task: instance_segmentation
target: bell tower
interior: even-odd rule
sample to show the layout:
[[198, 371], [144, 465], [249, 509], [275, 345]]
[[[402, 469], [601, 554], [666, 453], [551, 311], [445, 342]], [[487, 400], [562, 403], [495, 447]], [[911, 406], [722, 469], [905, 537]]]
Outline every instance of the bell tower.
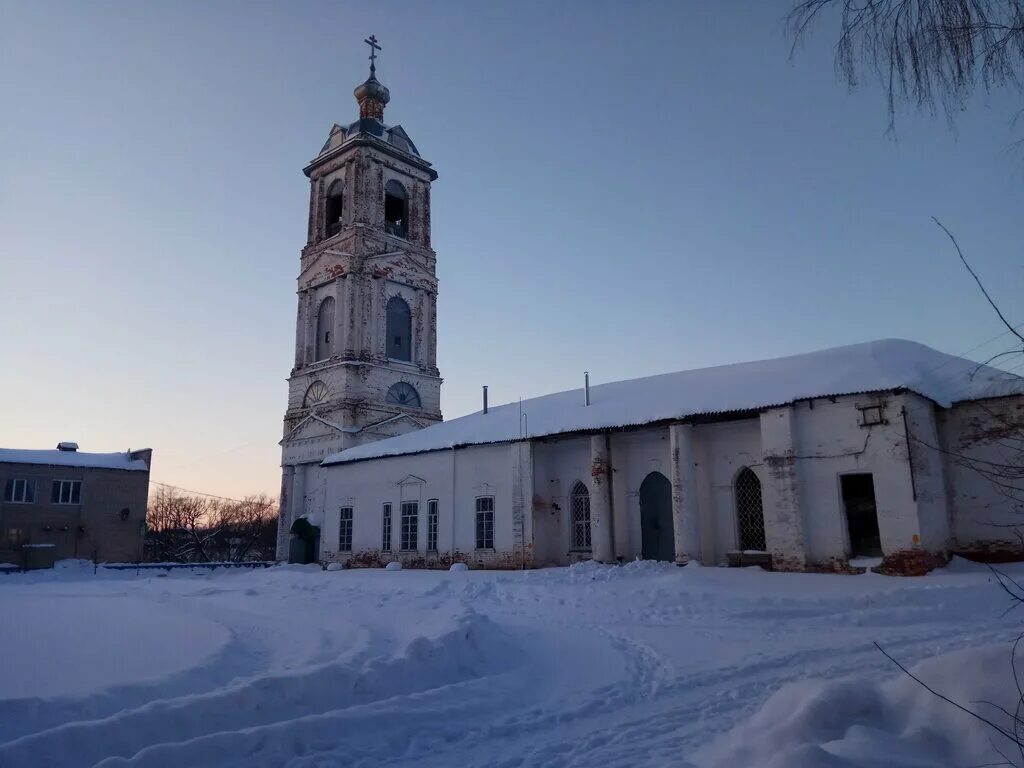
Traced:
[[295, 520], [306, 514], [315, 527], [315, 511], [323, 509], [320, 461], [326, 456], [346, 448], [415, 430], [440, 421], [440, 377], [436, 362], [436, 255], [431, 246], [430, 188], [437, 175], [402, 127], [386, 125], [383, 114], [391, 93], [376, 77], [377, 39], [370, 36], [370, 76], [354, 90], [360, 118], [346, 125], [334, 124], [319, 154], [303, 169], [310, 182], [307, 242], [301, 252], [297, 288], [297, 316], [294, 366], [288, 379], [288, 401], [281, 444], [283, 473], [277, 556], [285, 558], [289, 532]]

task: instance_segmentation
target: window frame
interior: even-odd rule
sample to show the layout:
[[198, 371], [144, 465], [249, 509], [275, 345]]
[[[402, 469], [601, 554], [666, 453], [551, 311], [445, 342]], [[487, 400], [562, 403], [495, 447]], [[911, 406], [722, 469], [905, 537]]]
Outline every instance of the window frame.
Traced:
[[[573, 485], [570, 491], [569, 500], [570, 552], [579, 553], [592, 553], [593, 549], [592, 516], [592, 503], [589, 488], [581, 481], [577, 480]], [[586, 517], [577, 522], [577, 499], [586, 499]], [[585, 535], [581, 538], [584, 543], [578, 543], [581, 539], [577, 537], [577, 530], [580, 526]], [[577, 489], [582, 489], [582, 494]]]
[[[335, 336], [334, 332], [337, 325], [337, 302], [334, 296], [326, 295], [317, 306], [315, 325], [316, 326], [313, 352], [314, 362], [321, 362], [329, 359], [335, 355]], [[329, 318], [324, 317], [326, 307], [330, 307]], [[323, 326], [325, 319], [328, 321], [326, 330]], [[321, 351], [327, 353], [322, 356]]]
[[[56, 478], [52, 480], [51, 493], [51, 504], [62, 506], [75, 506], [81, 504], [82, 479], [66, 479]], [[68, 491], [68, 500], [63, 500], [64, 494], [64, 490], [67, 485]], [[78, 493], [76, 497], [74, 492], [77, 488]]]
[[384, 502], [382, 509], [382, 529], [381, 552], [392, 552], [392, 502]]
[[[384, 186], [384, 230], [387, 234], [407, 241], [409, 235], [410, 199], [409, 193], [404, 184], [396, 179], [389, 179]], [[401, 202], [402, 215], [395, 222], [388, 218], [388, 197]], [[388, 191], [389, 187], [396, 188], [401, 194], [396, 194]]]
[[[409, 300], [400, 293], [396, 293], [390, 297], [385, 305], [385, 355], [389, 361], [411, 364], [415, 363], [413, 308]], [[393, 302], [400, 302], [404, 305], [406, 312], [402, 328], [396, 329], [407, 335], [408, 357], [397, 357], [392, 354], [393, 342], [395, 335], [390, 308]]]
[[[737, 472], [733, 482], [733, 496], [736, 530], [736, 541], [737, 549], [742, 552], [768, 552], [766, 528], [764, 517], [764, 504], [763, 485], [760, 478], [750, 466], [744, 466]], [[745, 546], [744, 536], [759, 533], [763, 547]], [[753, 503], [756, 496], [756, 507]]]
[[352, 506], [345, 505], [339, 508], [339, 524], [338, 547], [338, 552], [352, 552], [352, 545], [354, 521], [354, 510]]
[[[342, 179], [337, 179], [327, 188], [324, 199], [324, 238], [329, 239], [340, 233], [344, 225], [345, 205], [344, 184]], [[338, 201], [336, 205], [338, 216], [332, 222], [331, 217], [332, 209], [335, 205], [334, 200]]]
[[426, 552], [438, 552], [439, 517], [439, 503], [438, 499], [429, 499], [427, 502], [427, 537]]
[[[494, 527], [495, 523], [495, 497], [491, 495], [482, 495], [475, 497], [475, 550], [480, 551], [495, 551]], [[481, 502], [489, 502], [490, 509], [481, 509]]]
[[[8, 477], [5, 481], [4, 487], [3, 502], [10, 504], [32, 504], [36, 503], [37, 480], [33, 478]], [[17, 493], [18, 483], [21, 483], [22, 492], [19, 499]], [[10, 495], [8, 495], [8, 489], [10, 489]]]
[[[400, 512], [400, 552], [418, 552], [419, 510], [419, 504], [418, 500], [401, 501]], [[411, 509], [413, 512], [406, 511]]]
[[886, 424], [885, 413], [885, 407], [881, 404], [870, 404], [856, 407], [860, 413], [860, 426], [867, 427], [882, 425]]

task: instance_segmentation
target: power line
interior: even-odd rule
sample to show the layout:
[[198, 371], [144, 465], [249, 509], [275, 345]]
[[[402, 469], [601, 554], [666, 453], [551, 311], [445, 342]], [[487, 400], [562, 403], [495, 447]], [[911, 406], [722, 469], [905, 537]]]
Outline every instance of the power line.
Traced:
[[185, 493], [207, 497], [238, 503], [244, 503], [244, 500], [237, 499], [188, 489], [168, 484], [150, 480], [150, 484]]

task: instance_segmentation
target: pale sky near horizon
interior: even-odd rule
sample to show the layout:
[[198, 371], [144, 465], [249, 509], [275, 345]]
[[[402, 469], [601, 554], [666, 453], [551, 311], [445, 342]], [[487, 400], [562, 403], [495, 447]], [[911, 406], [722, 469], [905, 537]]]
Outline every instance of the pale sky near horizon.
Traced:
[[977, 99], [950, 130], [942, 117], [900, 114], [897, 141], [887, 138], [884, 94], [873, 82], [850, 94], [832, 70], [833, 27], [826, 26], [791, 60], [782, 20], [790, 2], [291, 2], [0, 2], [0, 351], [2, 355], [0, 447], [46, 448], [68, 439], [93, 452], [153, 447], [153, 480], [224, 496], [279, 492], [279, 440], [295, 334], [295, 280], [305, 235], [308, 185], [300, 170], [318, 151], [332, 124], [356, 118], [352, 89], [367, 76], [365, 36], [374, 33], [383, 45], [377, 75], [392, 91], [385, 122], [403, 125], [437, 171], [432, 210], [439, 279], [438, 356], [446, 418], [478, 410], [482, 383], [497, 403], [580, 386], [586, 369], [595, 382], [794, 353], [877, 338], [904, 337], [980, 360], [1010, 346], [1001, 328], [930, 216], [949, 226], [1013, 322], [1024, 322], [1019, 299], [1024, 278], [1024, 157], [1011, 148], [1014, 101], [1005, 93]]

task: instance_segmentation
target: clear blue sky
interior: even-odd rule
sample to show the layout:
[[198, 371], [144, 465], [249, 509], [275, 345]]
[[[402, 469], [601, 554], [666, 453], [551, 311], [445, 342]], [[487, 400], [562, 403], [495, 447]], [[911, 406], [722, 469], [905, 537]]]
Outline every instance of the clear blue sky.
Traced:
[[[959, 354], [1002, 331], [930, 217], [949, 225], [1015, 323], [1023, 321], [1024, 172], [1011, 147], [1013, 103], [1007, 96], [979, 99], [950, 132], [942, 118], [902, 116], [898, 143], [886, 138], [885, 96], [873, 85], [850, 95], [832, 71], [833, 28], [821, 31], [791, 62], [782, 20], [790, 2], [293, 2], [0, 2], [0, 396], [0, 446], [45, 447], [73, 438], [87, 451], [154, 447], [154, 479], [216, 494], [277, 493], [280, 431], [294, 342], [295, 280], [305, 234], [308, 187], [300, 168], [318, 151], [331, 125], [357, 116], [351, 89], [367, 75], [364, 37], [374, 32], [384, 45], [378, 73], [393, 95], [385, 119], [404, 126], [441, 176], [434, 186], [433, 219], [440, 282], [439, 365], [445, 378], [442, 406], [449, 419], [479, 408], [479, 385], [490, 384], [493, 403], [579, 386], [586, 368], [598, 382], [678, 369], [781, 355], [875, 338], [905, 336]], [[1005, 338], [970, 354], [977, 358], [1010, 346]]]

